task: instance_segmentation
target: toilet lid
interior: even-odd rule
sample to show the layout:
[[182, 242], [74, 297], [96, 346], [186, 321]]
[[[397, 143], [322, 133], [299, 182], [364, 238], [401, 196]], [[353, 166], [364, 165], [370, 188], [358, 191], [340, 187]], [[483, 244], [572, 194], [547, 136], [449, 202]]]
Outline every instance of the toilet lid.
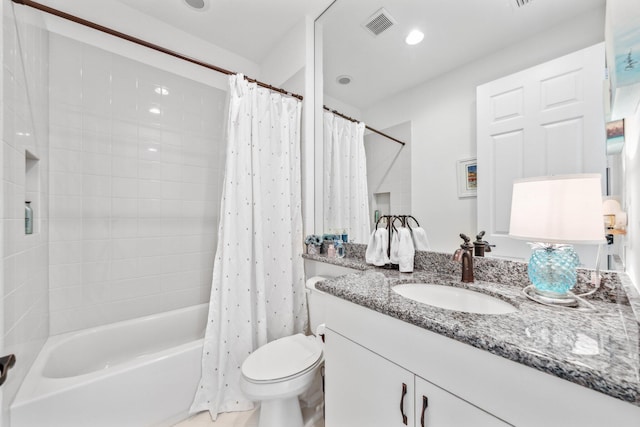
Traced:
[[322, 346], [314, 336], [306, 336], [302, 333], [273, 341], [261, 347], [248, 356], [242, 366], [242, 374], [247, 378], [253, 381], [270, 381], [293, 376], [314, 366], [322, 356]]

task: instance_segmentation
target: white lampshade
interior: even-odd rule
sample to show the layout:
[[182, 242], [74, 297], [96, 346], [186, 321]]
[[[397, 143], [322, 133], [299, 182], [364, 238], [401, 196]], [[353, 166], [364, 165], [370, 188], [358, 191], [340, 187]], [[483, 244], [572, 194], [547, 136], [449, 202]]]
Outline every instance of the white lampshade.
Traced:
[[598, 244], [606, 242], [603, 223], [603, 213], [600, 174], [578, 174], [574, 175], [549, 176], [514, 180], [512, 199], [509, 237], [533, 242]]

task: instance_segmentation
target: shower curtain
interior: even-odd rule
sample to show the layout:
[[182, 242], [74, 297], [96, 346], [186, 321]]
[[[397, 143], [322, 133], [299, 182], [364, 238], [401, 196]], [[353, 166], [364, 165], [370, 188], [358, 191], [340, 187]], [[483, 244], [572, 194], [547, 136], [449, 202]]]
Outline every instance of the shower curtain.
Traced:
[[306, 327], [306, 309], [302, 252], [301, 186], [300, 175], [300, 131], [301, 103], [297, 100], [247, 82], [242, 75], [232, 75], [230, 80], [226, 165], [220, 214], [219, 236], [214, 267], [208, 320], [203, 348], [202, 375], [190, 413], [208, 410], [214, 420], [222, 412], [252, 409], [253, 403], [244, 397], [239, 385], [242, 362], [252, 351], [272, 340], [304, 331]]
[[364, 143], [364, 122], [356, 123], [340, 117], [330, 112], [324, 111], [324, 157], [325, 161], [324, 176], [324, 194], [323, 198], [324, 228], [325, 232], [337, 233], [346, 230], [349, 236], [349, 241], [360, 243], [368, 243], [370, 231], [366, 162]]

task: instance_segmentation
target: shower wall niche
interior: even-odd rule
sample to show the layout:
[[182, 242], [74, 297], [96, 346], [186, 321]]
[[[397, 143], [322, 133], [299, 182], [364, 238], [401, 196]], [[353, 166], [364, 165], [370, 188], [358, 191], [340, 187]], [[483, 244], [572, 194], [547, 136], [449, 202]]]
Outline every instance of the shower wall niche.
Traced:
[[38, 234], [40, 230], [41, 191], [40, 185], [41, 177], [39, 158], [29, 150], [25, 148], [25, 204], [29, 203], [33, 213], [32, 222], [32, 233], [28, 234]]
[[51, 34], [50, 101], [51, 139], [51, 260], [50, 275], [51, 335], [201, 303], [208, 302], [216, 241], [223, 162], [223, 129], [226, 92], [218, 89], [56, 34]]

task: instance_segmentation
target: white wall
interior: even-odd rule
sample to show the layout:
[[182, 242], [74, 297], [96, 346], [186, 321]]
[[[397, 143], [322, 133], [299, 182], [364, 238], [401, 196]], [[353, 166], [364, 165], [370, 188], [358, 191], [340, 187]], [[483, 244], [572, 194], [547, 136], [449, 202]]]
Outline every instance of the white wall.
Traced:
[[[281, 87], [296, 74], [305, 68], [306, 30], [307, 20], [301, 20], [300, 22], [287, 32], [287, 33], [260, 64], [260, 80], [277, 87]], [[298, 87], [298, 89], [304, 89], [304, 87]]]
[[[40, 0], [42, 4], [76, 15], [80, 17], [180, 53], [218, 66], [236, 72], [240, 72], [255, 78], [260, 78], [259, 65], [239, 55], [179, 30], [159, 20], [142, 14], [137, 10], [117, 1], [90, 1]], [[43, 15], [49, 30], [119, 54], [177, 74], [187, 71], [192, 79], [209, 83], [213, 80], [226, 86], [226, 76], [152, 50], [138, 47], [134, 44], [50, 15]], [[110, 18], [117, 18], [116, 22], [106, 22]], [[32, 9], [30, 13], [41, 13]], [[31, 9], [22, 7], [27, 11]]]
[[[405, 122], [387, 129], [378, 129], [382, 132], [405, 142], [404, 146], [370, 131], [364, 138], [367, 166], [367, 182], [369, 195], [370, 220], [373, 227], [374, 214], [375, 210], [381, 210], [381, 214], [404, 215], [412, 214], [411, 195], [411, 122]], [[389, 210], [377, 205], [377, 199], [376, 195], [381, 193], [389, 195]]]
[[[51, 34], [51, 214], [50, 277], [51, 335], [208, 301], [217, 231], [221, 180], [226, 92], [68, 38]], [[157, 88], [168, 88], [168, 96], [155, 93]], [[160, 114], [150, 113], [152, 107], [159, 108]]]
[[[0, 24], [2, 37], [2, 68], [0, 72], [2, 84], [2, 103], [0, 124], [2, 140], [0, 150], [2, 161], [2, 176], [0, 228], [1, 294], [4, 314], [0, 317], [0, 339], [3, 344], [3, 354], [16, 354], [17, 361], [3, 387], [3, 423], [7, 425], [8, 407], [14, 398], [18, 388], [47, 337], [49, 329], [48, 272], [48, 169], [49, 165], [48, 128], [48, 35], [34, 22], [14, 20], [11, 1], [1, 0], [2, 20]], [[26, 199], [32, 201], [35, 219], [34, 234], [25, 235], [24, 207]], [[27, 174], [26, 152], [40, 159], [29, 164], [30, 168]]]
[[[476, 202], [474, 198], [458, 199], [456, 187], [456, 160], [476, 156], [476, 87], [481, 84], [591, 45], [603, 41], [604, 14], [604, 10], [588, 13], [569, 22], [462, 67], [381, 102], [364, 111], [364, 120], [378, 128], [385, 128], [409, 120], [412, 124], [412, 193], [413, 215], [418, 217], [429, 235], [432, 250], [452, 252], [459, 244], [459, 232], [474, 235], [481, 230], [476, 230]], [[482, 169], [479, 173], [479, 185], [482, 185]]]
[[633, 117], [629, 117], [625, 119], [625, 143], [623, 152], [624, 180], [623, 209], [627, 211], [628, 217], [627, 235], [624, 238], [624, 253], [625, 269], [634, 284], [640, 291], [640, 198], [637, 196], [640, 195], [640, 108], [638, 108]]

